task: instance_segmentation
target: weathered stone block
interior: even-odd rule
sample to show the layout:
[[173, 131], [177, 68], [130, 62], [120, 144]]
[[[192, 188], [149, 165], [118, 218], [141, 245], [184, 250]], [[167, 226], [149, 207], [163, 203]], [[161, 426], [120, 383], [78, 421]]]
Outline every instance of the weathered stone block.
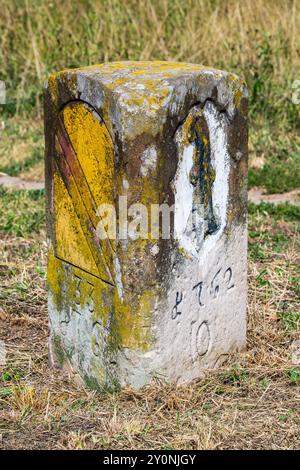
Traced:
[[66, 70], [49, 77], [45, 94], [46, 176], [49, 251], [48, 274], [51, 361], [59, 365], [68, 364], [91, 386], [108, 387], [119, 385], [141, 386], [156, 378], [179, 383], [190, 381], [202, 375], [205, 369], [214, 368], [230, 353], [244, 348], [246, 337], [246, 245], [247, 93], [244, 83], [234, 75], [191, 64], [159, 62], [126, 62], [98, 65], [82, 69]]

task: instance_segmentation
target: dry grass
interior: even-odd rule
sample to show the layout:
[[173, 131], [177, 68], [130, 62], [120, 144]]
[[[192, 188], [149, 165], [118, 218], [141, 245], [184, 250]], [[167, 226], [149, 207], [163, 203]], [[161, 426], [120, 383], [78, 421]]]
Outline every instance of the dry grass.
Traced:
[[37, 181], [44, 179], [43, 144], [44, 136], [42, 122], [39, 120], [25, 119], [19, 116], [15, 116], [14, 118], [6, 119], [0, 129], [0, 172], [15, 176], [19, 175], [25, 178]]
[[177, 0], [70, 0], [45, 2], [41, 0], [2, 0], [0, 18], [0, 79], [7, 83], [7, 104], [0, 109], [0, 171], [36, 180], [43, 177], [42, 100], [43, 82], [51, 72], [68, 67], [74, 67], [115, 60], [173, 60], [195, 62], [232, 71], [246, 79], [250, 94], [250, 163], [256, 169], [250, 173], [250, 186], [266, 186], [269, 193], [285, 192], [300, 186], [300, 143], [299, 139], [300, 117], [299, 107], [292, 103], [292, 83], [300, 77], [300, 4], [298, 0], [188, 0], [184, 2]]
[[[299, 228], [295, 218], [291, 221], [284, 216], [275, 220], [272, 212], [252, 214], [250, 224], [248, 349], [246, 353], [231, 358], [223, 368], [208, 375], [204, 380], [184, 388], [155, 384], [140, 391], [126, 390], [114, 395], [100, 395], [82, 388], [71, 378], [49, 369], [47, 359], [47, 340], [48, 332], [44, 275], [45, 267], [45, 249], [43, 227], [43, 201], [37, 196], [10, 194], [1, 191], [0, 217], [1, 229], [0, 254], [0, 338], [4, 340], [8, 351], [7, 362], [0, 374], [0, 444], [3, 448], [98, 449], [159, 449], [294, 449], [300, 447], [300, 366], [291, 362], [292, 342], [300, 338], [300, 290]], [[6, 81], [8, 104], [0, 109], [0, 171], [35, 179], [42, 177], [42, 117], [41, 94], [43, 80], [55, 70], [105, 61], [151, 59], [189, 61], [227, 69], [245, 77], [250, 91], [250, 161], [256, 169], [250, 175], [251, 184], [267, 183], [268, 192], [286, 191], [299, 185], [299, 109], [290, 102], [292, 80], [300, 78], [300, 3], [296, 0], [186, 0], [80, 0], [76, 1], [2, 0], [0, 16], [0, 80]]]
[[128, 0], [121, 2], [117, 0], [80, 0], [75, 4], [71, 0], [46, 2], [39, 0], [3, 0], [0, 21], [1, 30], [5, 31], [1, 38], [1, 51], [2, 73], [21, 80], [19, 86], [24, 88], [32, 85], [32, 80], [42, 80], [53, 65], [59, 68], [121, 59], [151, 60], [155, 59], [197, 62], [213, 65], [217, 63], [232, 64], [248, 67], [257, 61], [255, 45], [263, 39], [269, 36], [273, 49], [285, 52], [272, 57], [275, 76], [280, 80], [286, 76], [287, 71], [299, 70], [299, 44], [300, 4], [295, 0], [284, 1], [280, 0], [246, 0], [242, 2], [231, 0], [222, 1], [188, 0], [184, 3], [177, 0], [163, 0], [159, 2], [150, 0]]
[[[251, 216], [250, 226], [252, 258], [249, 265], [249, 311], [248, 348], [245, 353], [231, 358], [223, 368], [208, 375], [205, 379], [187, 387], [179, 387], [155, 384], [138, 391], [127, 389], [115, 395], [101, 395], [83, 388], [72, 379], [48, 368], [47, 357], [47, 336], [46, 299], [43, 276], [38, 273], [45, 264], [45, 250], [42, 234], [25, 240], [8, 235], [2, 241], [3, 252], [2, 317], [0, 321], [0, 333], [8, 348], [8, 360], [0, 389], [0, 417], [3, 448], [114, 449], [229, 449], [294, 449], [300, 446], [300, 370], [290, 359], [292, 342], [299, 337], [300, 321], [289, 328], [280, 320], [284, 302], [286, 313], [290, 308], [299, 312], [300, 302], [295, 275], [300, 262], [298, 233], [294, 223], [281, 220], [275, 226], [268, 214]], [[284, 251], [277, 248], [278, 233], [285, 234], [289, 240]], [[27, 285], [29, 289], [21, 293], [15, 288], [21, 283]], [[252, 251], [255, 243], [261, 247], [261, 252]]]

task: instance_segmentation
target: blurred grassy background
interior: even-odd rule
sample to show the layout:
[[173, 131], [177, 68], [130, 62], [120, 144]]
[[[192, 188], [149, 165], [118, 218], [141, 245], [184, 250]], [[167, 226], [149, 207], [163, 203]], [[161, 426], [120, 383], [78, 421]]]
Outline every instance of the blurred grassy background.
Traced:
[[[145, 448], [174, 449], [222, 449], [226, 448], [253, 449], [286, 449], [299, 448], [300, 411], [299, 404], [300, 365], [291, 361], [291, 350], [300, 333], [300, 244], [299, 229], [300, 207], [284, 204], [249, 204], [248, 323], [248, 349], [244, 354], [231, 358], [224, 368], [188, 388], [153, 386], [138, 392], [125, 391], [117, 395], [99, 395], [81, 389], [72, 379], [48, 368], [47, 346], [48, 328], [45, 285], [46, 256], [44, 190], [23, 191], [0, 188], [0, 337], [8, 347], [8, 360], [0, 375], [0, 448], [119, 449]], [[250, 94], [250, 128], [249, 143], [250, 157], [249, 186], [263, 186], [268, 193], [284, 192], [300, 186], [300, 106], [292, 104], [293, 80], [300, 80], [300, 0], [67, 0], [0, 0], [0, 79], [5, 81], [7, 89], [7, 104], [0, 107], [0, 172], [35, 180], [43, 179], [43, 117], [42, 98], [43, 82], [52, 71], [114, 60], [170, 60], [196, 62], [234, 72], [246, 79]]]
[[300, 2], [296, 0], [185, 0], [80, 0], [76, 1], [2, 0], [0, 18], [0, 79], [6, 82], [8, 103], [0, 109], [0, 117], [4, 122], [5, 128], [0, 131], [0, 171], [33, 179], [40, 179], [43, 175], [42, 89], [44, 80], [53, 71], [68, 67], [74, 67], [114, 60], [173, 60], [200, 63], [234, 72], [246, 79], [250, 93], [250, 159], [249, 186], [265, 186], [269, 193], [286, 191], [300, 186], [300, 107], [293, 104], [291, 99], [293, 81], [300, 78]]

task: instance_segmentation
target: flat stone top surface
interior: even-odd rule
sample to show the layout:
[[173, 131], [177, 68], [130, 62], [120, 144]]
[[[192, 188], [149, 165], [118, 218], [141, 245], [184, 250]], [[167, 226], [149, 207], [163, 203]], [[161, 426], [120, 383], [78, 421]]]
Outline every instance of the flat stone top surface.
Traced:
[[114, 93], [131, 95], [130, 100], [132, 105], [143, 105], [142, 101], [139, 99], [141, 95], [157, 96], [153, 101], [150, 98], [148, 105], [155, 108], [163, 104], [165, 99], [174, 88], [182, 87], [182, 92], [190, 86], [192, 82], [196, 82], [203, 87], [207, 87], [211, 90], [211, 86], [225, 80], [229, 84], [230, 82], [230, 88], [238, 89], [246, 84], [234, 74], [197, 64], [175, 62], [159, 61], [124, 61], [99, 64], [72, 69], [65, 69], [57, 73], [52, 74], [49, 79], [76, 80], [78, 88], [83, 90], [86, 86], [87, 81], [97, 82], [102, 84], [106, 89]]
[[153, 80], [178, 78], [180, 76], [190, 75], [201, 72], [212, 73], [222, 76], [225, 73], [220, 70], [215, 69], [196, 64], [164, 61], [122, 61], [118, 62], [105, 63], [73, 69], [67, 69], [62, 71], [61, 73], [74, 73], [82, 75], [98, 75], [102, 78], [107, 78], [111, 81], [120, 80], [116, 85], [124, 83], [128, 81], [139, 81], [142, 79], [149, 79]]
[[[94, 108], [101, 114], [107, 124], [113, 123], [114, 128], [118, 130], [120, 141], [132, 139], [144, 132], [153, 135], [160, 133], [165, 122], [173, 118], [179, 122], [185, 117], [189, 107], [196, 102], [204, 103], [208, 99], [213, 99], [220, 109], [226, 109], [229, 117], [233, 117], [242, 97], [247, 95], [244, 81], [240, 79], [234, 74], [196, 64], [175, 62], [157, 61], [125, 61], [107, 63], [72, 69], [65, 69], [50, 76], [47, 85], [54, 101], [60, 107], [63, 103], [58, 101], [59, 94], [67, 101], [79, 99], [88, 103], [93, 103]], [[64, 92], [58, 91], [60, 87]]]

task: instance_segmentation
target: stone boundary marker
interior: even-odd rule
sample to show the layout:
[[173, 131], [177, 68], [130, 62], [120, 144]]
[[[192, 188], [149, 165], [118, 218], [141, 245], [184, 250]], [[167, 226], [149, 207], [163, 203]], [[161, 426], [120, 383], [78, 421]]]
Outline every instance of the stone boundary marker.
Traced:
[[51, 76], [46, 84], [45, 97], [46, 169], [47, 218], [49, 245], [47, 282], [49, 295], [50, 343], [50, 359], [52, 364], [70, 368], [92, 388], [140, 387], [156, 379], [179, 383], [189, 382], [203, 375], [204, 370], [217, 367], [229, 353], [244, 349], [246, 342], [246, 300], [247, 122], [247, 92], [244, 82], [233, 74], [192, 64], [160, 62], [119, 62], [63, 71]]

